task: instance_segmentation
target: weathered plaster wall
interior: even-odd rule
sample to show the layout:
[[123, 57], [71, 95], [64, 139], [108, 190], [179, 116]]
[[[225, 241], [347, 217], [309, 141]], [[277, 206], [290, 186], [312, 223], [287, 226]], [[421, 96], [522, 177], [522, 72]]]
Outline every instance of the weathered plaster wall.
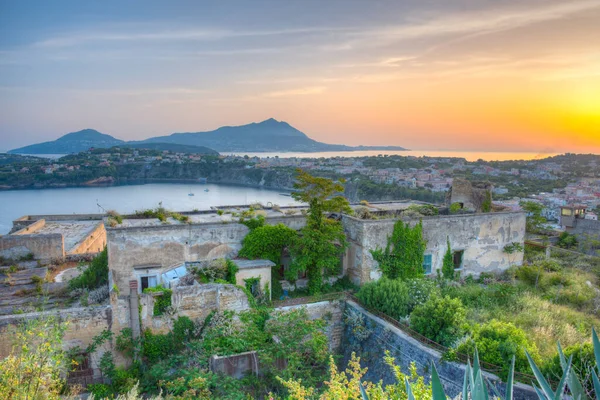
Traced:
[[[354, 333], [354, 327], [350, 325], [345, 325], [342, 348], [343, 358], [343, 366], [347, 365], [353, 351], [361, 360], [361, 367], [368, 367], [364, 380], [375, 382], [382, 380], [384, 384], [390, 384], [397, 383], [390, 367], [386, 365], [383, 359], [386, 349], [390, 352], [404, 373], [408, 373], [411, 361], [415, 363], [419, 375], [429, 377], [431, 373], [431, 362], [435, 364], [447, 394], [452, 398], [458, 395], [462, 390], [465, 368], [464, 364], [442, 361], [442, 354], [437, 351], [425, 346], [394, 326], [368, 312], [352, 301], [346, 301], [346, 310], [353, 310], [363, 315], [366, 328], [371, 332], [365, 340], [359, 340]], [[533, 400], [537, 398], [533, 388], [516, 382], [514, 389], [514, 398], [520, 400]], [[487, 379], [498, 387], [502, 393], [505, 388], [498, 377], [492, 374], [484, 373]]]
[[245, 287], [245, 282], [244, 280], [252, 278], [260, 278], [260, 289], [263, 290], [265, 289], [265, 285], [267, 285], [270, 294], [272, 290], [271, 273], [271, 267], [269, 266], [259, 268], [241, 269], [236, 273], [236, 284]]
[[121, 229], [117, 228], [107, 230], [109, 269], [114, 270], [114, 282], [119, 288], [122, 294], [128, 294], [129, 289], [128, 282], [133, 276], [133, 267], [141, 265], [157, 265], [163, 268], [187, 261], [198, 261], [236, 255], [241, 247], [241, 241], [248, 231], [246, 225], [233, 224], [169, 225]]
[[69, 251], [69, 254], [80, 254], [97, 253], [103, 250], [106, 245], [106, 230], [103, 222], [99, 222], [93, 231], [79, 243], [76, 246], [73, 250]]
[[34, 258], [46, 261], [55, 260], [60, 260], [64, 259], [64, 237], [60, 234], [50, 234], [38, 235], [34, 234], [32, 235], [6, 235], [0, 237], [0, 256], [7, 258], [11, 258], [15, 259], [33, 253]]
[[[523, 243], [525, 235], [525, 214], [518, 212], [498, 212], [496, 213], [468, 214], [430, 217], [422, 218], [424, 238], [427, 242], [426, 254], [432, 254], [432, 270], [441, 269], [444, 254], [447, 248], [447, 237], [453, 250], [464, 250], [462, 274], [478, 275], [482, 272], [498, 272], [506, 269], [512, 265], [522, 265], [523, 253], [508, 255], [503, 250], [505, 246], [513, 242]], [[384, 249], [392, 232], [396, 220], [359, 220], [353, 217], [343, 216], [343, 222], [350, 244], [348, 266], [349, 275], [354, 282], [359, 283], [379, 279], [381, 275], [377, 264], [369, 251], [379, 247]], [[407, 220], [412, 224], [416, 224], [418, 220]]]

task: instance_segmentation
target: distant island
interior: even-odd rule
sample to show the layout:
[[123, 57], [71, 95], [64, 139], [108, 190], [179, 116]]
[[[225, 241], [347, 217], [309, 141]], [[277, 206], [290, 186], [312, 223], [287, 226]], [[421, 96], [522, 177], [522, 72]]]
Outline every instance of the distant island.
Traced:
[[[153, 137], [142, 141], [124, 141], [92, 129], [87, 129], [65, 135], [54, 141], [44, 142], [10, 150], [11, 154], [73, 154], [93, 148], [108, 148], [116, 146], [140, 148], [210, 154], [214, 152], [303, 152], [385, 150], [405, 151], [405, 148], [397, 146], [349, 146], [338, 144], [329, 144], [316, 141], [286, 122], [271, 118], [261, 122], [238, 126], [225, 126], [212, 131], [188, 133], [176, 133], [166, 136]], [[182, 146], [179, 150], [175, 150], [174, 145]]]

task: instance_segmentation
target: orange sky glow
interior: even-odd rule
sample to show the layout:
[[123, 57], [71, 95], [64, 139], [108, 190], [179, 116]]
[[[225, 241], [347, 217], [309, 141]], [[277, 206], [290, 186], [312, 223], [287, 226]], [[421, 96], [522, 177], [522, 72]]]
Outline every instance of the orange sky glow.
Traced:
[[319, 141], [352, 145], [397, 145], [420, 150], [449, 150], [600, 153], [600, 0], [511, 0], [499, 2], [458, 0], [423, 2], [411, 1], [333, 2], [259, 2], [206, 8], [175, 2], [167, 9], [152, 1], [141, 17], [133, 10], [110, 11], [70, 8], [60, 21], [44, 15], [30, 15], [23, 7], [3, 5], [5, 38], [0, 41], [0, 151], [57, 137], [84, 128], [93, 128], [122, 139], [134, 140], [177, 132], [195, 132], [260, 121], [271, 117], [287, 122]]

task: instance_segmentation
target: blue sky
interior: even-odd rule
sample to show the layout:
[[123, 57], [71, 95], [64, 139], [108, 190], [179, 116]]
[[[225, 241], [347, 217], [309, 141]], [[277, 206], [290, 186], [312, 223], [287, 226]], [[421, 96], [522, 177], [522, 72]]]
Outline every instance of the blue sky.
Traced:
[[[555, 1], [551, 0], [497, 1], [467, 0], [389, 1], [154, 1], [132, 2], [0, 1], [0, 151], [61, 136], [83, 128], [93, 128], [122, 139], [136, 139], [182, 131], [199, 131], [273, 118], [286, 121], [316, 139], [333, 143], [360, 144], [393, 144], [413, 148], [559, 151], [600, 148], [600, 131], [592, 126], [600, 126], [600, 61], [600, 0]], [[567, 145], [560, 139], [567, 135], [574, 141]]]

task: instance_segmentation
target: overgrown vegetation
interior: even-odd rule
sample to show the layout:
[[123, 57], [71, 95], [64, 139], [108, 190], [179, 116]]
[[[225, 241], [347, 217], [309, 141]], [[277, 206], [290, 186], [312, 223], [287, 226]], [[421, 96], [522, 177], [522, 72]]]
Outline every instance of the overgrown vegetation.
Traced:
[[149, 294], [156, 293], [161, 295], [154, 296], [154, 302], [153, 315], [158, 316], [163, 315], [172, 304], [172, 289], [165, 288], [161, 285], [158, 285], [154, 287], [145, 288], [143, 293]]
[[404, 279], [416, 278], [425, 276], [423, 266], [426, 243], [423, 238], [421, 221], [412, 227], [410, 223], [399, 220], [394, 225], [392, 235], [388, 238], [386, 248], [382, 249], [378, 248], [371, 251], [373, 257], [379, 264], [379, 268], [386, 277], [393, 279], [399, 278]]
[[68, 284], [70, 289], [85, 289], [92, 290], [108, 283], [108, 257], [107, 248], [105, 247], [103, 251], [98, 254], [90, 263], [88, 267], [84, 270], [81, 275], [70, 280]]
[[282, 253], [284, 249], [292, 244], [297, 237], [297, 232], [283, 224], [269, 225], [259, 226], [253, 229], [245, 237], [242, 242], [242, 248], [238, 254], [238, 256], [250, 259], [267, 259], [273, 262], [277, 265], [281, 264]]
[[154, 209], [150, 209], [135, 211], [135, 217], [142, 218], [157, 218], [160, 222], [166, 223], [168, 218], [172, 218], [180, 222], [185, 223], [189, 222], [189, 216], [177, 213], [170, 211], [164, 207], [160, 201], [158, 207]]

